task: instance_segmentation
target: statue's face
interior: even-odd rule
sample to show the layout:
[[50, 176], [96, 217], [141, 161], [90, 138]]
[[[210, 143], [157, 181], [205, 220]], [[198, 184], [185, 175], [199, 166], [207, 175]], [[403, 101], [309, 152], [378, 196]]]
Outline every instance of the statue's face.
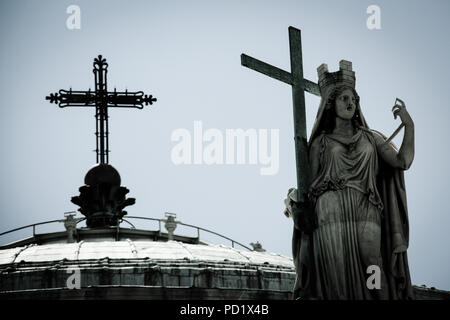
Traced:
[[348, 89], [347, 89], [341, 93], [336, 99], [335, 104], [335, 110], [337, 117], [341, 118], [342, 119], [348, 120], [352, 119], [355, 113], [356, 107], [356, 99], [354, 95], [352, 90]]

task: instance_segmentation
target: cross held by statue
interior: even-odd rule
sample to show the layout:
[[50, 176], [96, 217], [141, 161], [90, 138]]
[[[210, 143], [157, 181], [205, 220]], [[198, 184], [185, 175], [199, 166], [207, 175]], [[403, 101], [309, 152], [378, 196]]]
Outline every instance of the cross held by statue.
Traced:
[[60, 108], [71, 107], [95, 107], [96, 111], [95, 115], [96, 121], [96, 159], [97, 163], [105, 164], [109, 163], [109, 148], [108, 107], [133, 108], [142, 109], [146, 105], [151, 105], [158, 100], [151, 95], [144, 95], [143, 91], [131, 92], [127, 90], [123, 92], [114, 91], [109, 92], [107, 88], [107, 73], [108, 65], [105, 58], [100, 55], [94, 59], [93, 68], [93, 72], [95, 76], [95, 91], [88, 90], [88, 91], [59, 90], [59, 93], [52, 93], [45, 98], [52, 103], [59, 104]]
[[303, 78], [302, 50], [301, 47], [301, 31], [293, 27], [289, 27], [290, 57], [291, 71], [290, 73], [244, 54], [241, 55], [241, 65], [249, 68], [286, 83], [292, 86], [293, 107], [294, 121], [296, 161], [298, 194], [297, 198], [299, 202], [305, 202], [307, 190], [309, 169], [307, 141], [305, 99], [304, 92], [306, 91], [315, 95], [320, 96], [320, 90], [318, 84]]

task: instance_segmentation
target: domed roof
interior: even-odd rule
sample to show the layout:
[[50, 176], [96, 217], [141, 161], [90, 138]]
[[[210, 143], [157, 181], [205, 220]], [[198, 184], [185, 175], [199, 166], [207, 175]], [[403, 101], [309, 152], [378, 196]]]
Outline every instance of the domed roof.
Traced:
[[[176, 241], [151, 241], [126, 239], [121, 241], [83, 241], [71, 243], [32, 244], [0, 250], [0, 298], [17, 299], [33, 299], [45, 297], [47, 299], [223, 299], [289, 299], [295, 280], [295, 269], [291, 259], [277, 254], [262, 252], [238, 250], [221, 245], [205, 244], [192, 244]], [[76, 291], [69, 287], [68, 280], [74, 270], [78, 270], [79, 287]]]
[[189, 244], [177, 241], [169, 241], [165, 242], [157, 241], [133, 241], [128, 239], [125, 241], [110, 241], [90, 242], [82, 241], [78, 243], [59, 243], [40, 245], [34, 244], [22, 247], [0, 250], [0, 265], [19, 263], [50, 262], [65, 260], [69, 261], [111, 259], [132, 259], [169, 260], [216, 262], [221, 263], [263, 265], [267, 267], [292, 269], [294, 267], [292, 259], [273, 253], [239, 250], [222, 245], [206, 244]]
[[[158, 221], [160, 228], [156, 230], [114, 227], [100, 228], [76, 228], [76, 223], [83, 220], [68, 214], [64, 223], [67, 231], [39, 234], [0, 247], [0, 298], [34, 299], [43, 297], [57, 299], [125, 298], [132, 299], [289, 299], [295, 282], [295, 268], [291, 258], [265, 251], [258, 242], [252, 250], [241, 243], [209, 230], [180, 222], [175, 220], [174, 214], [166, 213], [167, 219], [160, 219], [141, 217], [127, 217], [147, 220]], [[231, 241], [232, 247], [208, 243], [200, 239], [200, 230], [211, 233]], [[197, 237], [190, 237], [173, 233], [177, 224], [197, 229]], [[73, 269], [78, 271], [79, 290], [73, 290], [67, 282]], [[162, 222], [169, 233], [162, 232], [161, 227]], [[234, 248], [235, 243], [246, 249], [239, 250]], [[176, 226], [168, 226], [169, 222]]]

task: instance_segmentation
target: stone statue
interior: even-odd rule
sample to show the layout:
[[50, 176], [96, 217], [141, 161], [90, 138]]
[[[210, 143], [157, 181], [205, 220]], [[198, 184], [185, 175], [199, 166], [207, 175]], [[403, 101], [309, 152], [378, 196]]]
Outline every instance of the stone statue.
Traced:
[[394, 117], [399, 116], [405, 129], [403, 140], [399, 150], [382, 134], [369, 128], [362, 113], [359, 96], [355, 90], [355, 76], [350, 62], [342, 60], [339, 71], [330, 73], [325, 63], [318, 68], [321, 101], [315, 123], [308, 143], [310, 173], [307, 203], [298, 203], [296, 189], [290, 189], [287, 197], [285, 215], [294, 217], [293, 256], [297, 272], [297, 278], [294, 290], [294, 298], [311, 299], [413, 299], [407, 256], [409, 236], [406, 196], [403, 172], [411, 166], [414, 156], [414, 124], [402, 100], [393, 107]]

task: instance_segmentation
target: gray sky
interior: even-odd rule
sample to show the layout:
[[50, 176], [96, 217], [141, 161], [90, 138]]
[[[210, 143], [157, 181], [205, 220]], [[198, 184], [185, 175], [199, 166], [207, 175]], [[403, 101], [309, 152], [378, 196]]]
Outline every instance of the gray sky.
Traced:
[[[289, 86], [240, 66], [240, 54], [244, 53], [289, 71], [288, 27], [292, 25], [302, 30], [304, 73], [307, 78], [317, 83], [316, 67], [326, 62], [331, 72], [337, 70], [340, 59], [353, 61], [363, 112], [370, 126], [389, 136], [399, 124], [390, 111], [396, 97], [403, 99], [416, 125], [416, 156], [412, 167], [405, 173], [410, 221], [410, 239], [409, 258], [413, 284], [450, 290], [449, 217], [448, 184], [450, 179], [447, 123], [450, 113], [447, 103], [450, 86], [448, 78], [449, 23], [450, 1], [258, 1], [254, 0], [188, 1], [7, 1], [0, 2], [0, 89], [1, 95], [0, 138], [1, 156], [0, 231], [41, 221], [61, 218], [64, 212], [78, 209], [70, 201], [71, 196], [77, 195], [86, 172], [95, 162], [94, 109], [61, 108], [44, 100], [45, 96], [60, 89], [83, 90], [94, 87], [92, 59], [101, 53], [109, 62], [108, 89], [142, 90], [157, 97], [158, 103], [143, 110], [110, 110], [110, 163], [120, 171], [123, 184], [138, 201], [127, 211], [131, 215], [162, 218], [165, 211], [177, 213], [179, 220], [219, 232], [245, 244], [258, 241], [269, 251], [291, 256], [292, 222], [282, 215], [287, 188], [296, 185], [291, 90]], [[201, 121], [204, 129], [215, 128], [224, 134], [227, 129], [279, 129], [279, 171], [273, 175], [260, 175], [261, 164], [227, 165], [175, 165], [171, 159], [171, 150], [177, 144], [170, 139], [173, 131], [182, 127], [194, 133], [194, 121]], [[368, 5], [377, 4], [381, 10], [381, 30], [369, 30], [366, 25]], [[81, 8], [81, 29], [68, 30], [66, 8], [73, 3]], [[306, 94], [308, 129], [310, 133], [320, 98]], [[139, 227], [155, 228], [155, 225], [137, 223]], [[210, 239], [217, 243], [230, 244], [216, 238]], [[3, 236], [2, 243], [13, 239]], [[401, 143], [401, 134], [395, 141]]]

